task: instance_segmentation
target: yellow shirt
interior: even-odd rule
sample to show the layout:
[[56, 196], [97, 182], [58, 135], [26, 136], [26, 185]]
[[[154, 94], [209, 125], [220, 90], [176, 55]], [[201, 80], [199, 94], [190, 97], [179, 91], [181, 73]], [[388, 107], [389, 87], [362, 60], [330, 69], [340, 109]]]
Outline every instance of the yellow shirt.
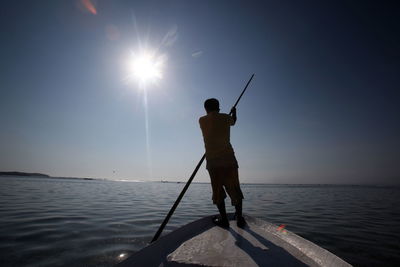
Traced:
[[231, 116], [227, 114], [221, 113], [214, 111], [204, 116], [199, 119], [200, 128], [201, 128], [205, 145], [206, 155], [207, 160], [218, 158], [226, 156], [233, 155], [234, 151], [230, 143], [230, 127], [236, 123]]

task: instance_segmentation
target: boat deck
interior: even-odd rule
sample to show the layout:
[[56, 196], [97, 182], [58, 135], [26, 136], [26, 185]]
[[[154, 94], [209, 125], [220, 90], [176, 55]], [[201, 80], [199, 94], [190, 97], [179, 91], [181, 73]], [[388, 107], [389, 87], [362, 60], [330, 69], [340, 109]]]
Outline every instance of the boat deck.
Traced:
[[231, 220], [229, 230], [214, 226], [211, 220], [212, 215], [188, 224], [164, 236], [154, 243], [133, 255], [118, 266], [351, 266], [330, 252], [299, 236], [273, 224], [249, 216], [245, 216], [247, 224], [244, 229], [238, 228], [235, 221]]

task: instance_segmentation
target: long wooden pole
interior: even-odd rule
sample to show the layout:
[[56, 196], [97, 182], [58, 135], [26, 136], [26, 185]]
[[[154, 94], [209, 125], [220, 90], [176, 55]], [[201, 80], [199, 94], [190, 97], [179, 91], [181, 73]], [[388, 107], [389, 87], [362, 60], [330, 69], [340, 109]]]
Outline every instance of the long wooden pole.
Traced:
[[[205, 158], [205, 153], [201, 158], [190, 177], [185, 186], [178, 197], [162, 223], [151, 241], [151, 243], [157, 240], [158, 239], [169, 220], [172, 215], [183, 197], [187, 190], [202, 164]], [[235, 108], [243, 95], [254, 76], [254, 74], [252, 74], [244, 89], [238, 98], [236, 102], [233, 107]]]

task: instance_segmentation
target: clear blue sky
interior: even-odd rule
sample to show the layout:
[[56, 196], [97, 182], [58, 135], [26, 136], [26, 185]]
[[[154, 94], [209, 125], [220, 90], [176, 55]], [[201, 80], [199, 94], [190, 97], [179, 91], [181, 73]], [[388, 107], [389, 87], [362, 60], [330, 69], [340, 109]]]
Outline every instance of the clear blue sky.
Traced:
[[[238, 106], [238, 122], [231, 130], [231, 141], [239, 160], [241, 182], [284, 183], [398, 183], [400, 176], [400, 93], [400, 43], [399, 8], [387, 1], [98, 1], [93, 1], [97, 14], [85, 10], [81, 1], [1, 1], [0, 34], [0, 171], [11, 170], [46, 173], [55, 176], [94, 177], [115, 179], [166, 180], [186, 180], [204, 152], [203, 142], [197, 119], [204, 114], [203, 101], [211, 96], [220, 99], [222, 111], [228, 112], [251, 74], [256, 73], [254, 80]], [[162, 79], [147, 88], [150, 155], [146, 148], [145, 109], [143, 93], [135, 82], [127, 82], [125, 64], [129, 54], [140, 46], [155, 49], [166, 58]], [[209, 181], [204, 165], [195, 181]]]

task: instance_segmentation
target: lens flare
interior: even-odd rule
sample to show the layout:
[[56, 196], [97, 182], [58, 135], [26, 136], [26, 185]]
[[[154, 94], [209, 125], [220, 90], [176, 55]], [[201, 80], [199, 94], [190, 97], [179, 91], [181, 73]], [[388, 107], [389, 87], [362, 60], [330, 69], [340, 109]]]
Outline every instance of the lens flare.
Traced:
[[149, 121], [148, 89], [158, 85], [158, 81], [163, 78], [163, 72], [167, 59], [167, 55], [158, 53], [153, 50], [145, 49], [140, 45], [140, 49], [134, 52], [124, 58], [127, 75], [125, 80], [129, 83], [135, 81], [137, 84], [138, 92], [143, 95], [144, 116], [146, 139], [146, 144], [148, 175], [149, 179], [153, 177], [152, 164], [151, 152], [150, 133], [151, 129]]
[[91, 0], [81, 0], [82, 5], [86, 8], [86, 10], [90, 12], [91, 14], [96, 15], [97, 13], [96, 7], [95, 6], [92, 2]]

